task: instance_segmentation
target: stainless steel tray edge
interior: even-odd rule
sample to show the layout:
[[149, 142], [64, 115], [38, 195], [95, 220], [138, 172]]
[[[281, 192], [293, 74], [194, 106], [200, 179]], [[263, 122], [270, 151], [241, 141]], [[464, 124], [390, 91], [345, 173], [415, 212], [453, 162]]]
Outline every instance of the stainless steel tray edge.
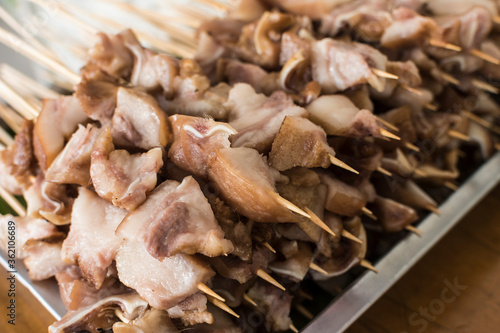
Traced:
[[419, 228], [424, 234], [420, 237], [414, 234], [410, 235], [398, 244], [375, 265], [380, 273], [366, 271], [363, 275], [341, 294], [310, 323], [301, 331], [305, 333], [332, 332], [343, 332], [351, 325], [419, 260], [490, 191], [500, 182], [500, 153], [497, 153], [467, 180], [459, 189], [439, 207], [441, 215], [432, 214], [419, 224]]

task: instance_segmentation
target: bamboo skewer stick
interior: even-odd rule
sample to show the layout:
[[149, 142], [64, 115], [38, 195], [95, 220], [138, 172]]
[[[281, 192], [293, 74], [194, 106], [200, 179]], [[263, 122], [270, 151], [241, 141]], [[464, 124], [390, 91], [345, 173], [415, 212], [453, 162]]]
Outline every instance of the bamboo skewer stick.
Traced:
[[306, 207], [305, 209], [306, 213], [310, 215], [309, 219], [312, 221], [321, 228], [330, 234], [335, 237], [335, 234], [328, 225], [327, 225], [316, 215], [315, 215], [313, 211]]
[[50, 98], [54, 99], [59, 98], [60, 94], [49, 88], [41, 84], [29, 77], [18, 71], [9, 65], [4, 63], [5, 64], [0, 64], [0, 78], [8, 82], [14, 81], [29, 88], [33, 93], [41, 98]]
[[330, 156], [330, 160], [332, 164], [349, 171], [355, 173], [355, 174], [359, 174], [359, 172], [348, 165], [334, 156], [332, 155], [328, 155]]
[[225, 299], [213, 291], [213, 290], [203, 283], [199, 282], [197, 286], [198, 290], [222, 302], [225, 302]]
[[472, 139], [468, 136], [462, 133], [451, 129], [447, 131], [447, 133], [450, 137], [461, 140], [468, 142], [472, 141], [470, 140]]
[[421, 231], [415, 227], [411, 225], [409, 225], [405, 227], [405, 229], [415, 234], [420, 237], [423, 234], [422, 231]]
[[299, 289], [297, 293], [300, 296], [309, 301], [313, 301], [314, 300], [313, 296], [307, 293], [301, 289]]
[[301, 304], [297, 304], [296, 306], [295, 304], [295, 309], [306, 318], [310, 320], [312, 320], [314, 319], [314, 315], [308, 310], [303, 306]]
[[398, 76], [381, 70], [376, 68], [371, 68], [372, 72], [377, 76], [383, 78], [391, 79], [396, 80], [400, 79], [399, 78]]
[[382, 128], [380, 130], [380, 134], [385, 137], [396, 140], [401, 140], [401, 138], [386, 130]]
[[458, 52], [461, 52], [462, 50], [463, 49], [459, 46], [441, 41], [434, 39], [430, 38], [428, 42], [429, 42], [429, 45], [436, 47], [442, 48]]
[[392, 173], [380, 166], [376, 168], [376, 170], [381, 173], [389, 177], [392, 177], [393, 175]]
[[376, 273], [378, 273], [378, 269], [373, 266], [370, 262], [365, 259], [362, 259], [360, 262], [360, 266], [361, 266], [370, 270]]
[[3, 121], [16, 133], [20, 132], [21, 125], [24, 119], [23, 117], [22, 117], [12, 109], [4, 104], [0, 103], [0, 115]]
[[309, 266], [312, 270], [316, 271], [325, 275], [326, 275], [330, 274], [322, 268], [316, 264], [312, 262], [311, 262]]
[[343, 228], [341, 235], [341, 236], [351, 240], [357, 243], [362, 244], [363, 244], [363, 241], [362, 241], [351, 233], [344, 229]]
[[420, 148], [409, 142], [405, 142], [404, 145], [407, 148], [414, 151], [419, 152], [421, 151]]
[[4, 189], [1, 185], [0, 187], [0, 197], [2, 197], [7, 204], [20, 216], [26, 216], [26, 210], [12, 194]]
[[243, 299], [255, 307], [258, 307], [257, 303], [252, 299], [245, 293], [243, 293]]
[[365, 207], [363, 207], [362, 210], [363, 214], [364, 214], [372, 219], [376, 221], [377, 219], [377, 218], [373, 213], [372, 211]]
[[312, 217], [294, 204], [279, 195], [278, 193], [274, 192], [270, 192], [270, 193], [280, 205], [290, 210], [291, 211], [309, 219]]
[[500, 60], [495, 58], [492, 56], [481, 51], [477, 49], [473, 49], [468, 52], [476, 57], [491, 63], [496, 65], [500, 65]]
[[299, 333], [299, 330], [295, 327], [293, 323], [290, 323], [290, 327], [289, 325], [290, 330], [291, 330], [295, 333]]
[[258, 269], [256, 273], [256, 275], [273, 285], [280, 289], [284, 291], [286, 291], [286, 289], [278, 282], [271, 276], [267, 273], [261, 269]]
[[494, 132], [495, 133], [500, 135], [500, 127], [499, 127], [476, 115], [471, 112], [467, 111], [464, 110], [463, 113], [466, 117], [477, 123], [482, 126]]
[[209, 297], [206, 298], [214, 305], [226, 312], [232, 315], [237, 318], [239, 318], [241, 317], [228, 306], [223, 302], [215, 298]]
[[453, 191], [457, 191], [458, 189], [458, 185], [450, 181], [445, 181], [443, 185]]
[[0, 126], [0, 142], [1, 142], [7, 146], [10, 146], [12, 143], [13, 145], [14, 140], [10, 135], [4, 128]]
[[262, 242], [261, 244], [275, 254], [278, 252], [267, 242]]
[[499, 94], [500, 90], [492, 85], [478, 79], [475, 78], [471, 80], [473, 86], [479, 89], [489, 92], [493, 94]]
[[0, 78], [0, 96], [18, 111], [24, 118], [29, 119], [33, 119], [37, 117], [39, 113], [39, 111], [29, 103], [13, 89], [4, 81]]
[[399, 131], [399, 128], [395, 126], [389, 122], [384, 119], [380, 117], [375, 115], [375, 117], [380, 123], [394, 131]]

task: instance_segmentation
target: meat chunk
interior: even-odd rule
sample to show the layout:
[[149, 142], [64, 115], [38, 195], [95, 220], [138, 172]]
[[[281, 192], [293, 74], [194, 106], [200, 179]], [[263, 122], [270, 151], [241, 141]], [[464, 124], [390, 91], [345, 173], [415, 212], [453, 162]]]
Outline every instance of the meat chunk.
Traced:
[[375, 49], [368, 45], [325, 38], [312, 44], [312, 78], [320, 84], [324, 93], [332, 94], [360, 84], [368, 84], [378, 91], [382, 91], [385, 86], [385, 79], [377, 77], [372, 71], [373, 68], [385, 71], [386, 65], [387, 57]]
[[147, 250], [142, 244], [131, 241], [124, 241], [119, 250], [116, 258], [116, 262], [119, 278], [125, 285], [134, 289], [154, 308], [165, 310], [169, 309], [190, 296], [198, 292], [197, 285], [200, 283], [206, 283], [215, 273], [204, 263], [195, 257], [183, 254], [179, 254], [165, 258], [162, 262], [151, 256]]
[[153, 97], [140, 89], [136, 88], [131, 89], [127, 88], [119, 88], [117, 94], [117, 105], [112, 118], [112, 127], [111, 131], [115, 144], [127, 147], [134, 147], [148, 150], [153, 148], [166, 146], [170, 140], [170, 131], [165, 114]]
[[50, 182], [65, 184], [76, 184], [86, 186], [90, 184], [90, 172], [91, 154], [94, 148], [95, 143], [101, 131], [100, 129], [90, 124], [85, 127], [80, 124], [78, 129], [73, 135], [70, 140], [59, 154], [46, 172], [45, 179]]
[[10, 244], [11, 248], [13, 243], [9, 244], [9, 235], [11, 238], [15, 237], [15, 247], [14, 254], [17, 259], [23, 259], [27, 257], [28, 253], [24, 248], [24, 245], [30, 240], [40, 240], [60, 236], [60, 234], [55, 226], [48, 222], [42, 219], [37, 219], [29, 217], [15, 217], [11, 215], [2, 215], [0, 218], [0, 248], [9, 255], [13, 253], [8, 250]]
[[366, 198], [360, 190], [332, 177], [325, 173], [318, 173], [323, 184], [327, 185], [328, 191], [325, 207], [328, 211], [341, 215], [353, 217], [362, 214], [362, 209], [366, 204]]
[[78, 197], [75, 201], [72, 214], [70, 231], [67, 238], [63, 243], [62, 252], [63, 259], [69, 263], [78, 264], [84, 277], [89, 281], [97, 288], [101, 286], [105, 278], [109, 268], [115, 258], [121, 239], [115, 235], [115, 230], [127, 213], [126, 211], [116, 207], [111, 204], [86, 188], [80, 187]]
[[201, 253], [207, 256], [217, 256], [229, 253], [234, 249], [231, 242], [224, 239], [224, 234], [217, 223], [210, 206], [203, 194], [197, 182], [190, 176], [184, 179], [182, 183], [171, 180], [166, 181], [156, 188], [148, 198], [145, 203], [127, 215], [117, 230], [117, 234], [127, 239], [138, 239], [145, 247], [151, 256], [157, 259], [162, 260], [180, 253], [189, 254]]
[[168, 153], [171, 160], [179, 167], [199, 177], [207, 177], [207, 164], [208, 155], [215, 149], [230, 147], [229, 136], [237, 132], [226, 123], [220, 122], [216, 122], [210, 119], [179, 115], [169, 117], [173, 133], [173, 141]]
[[232, 87], [238, 83], [246, 83], [253, 87], [257, 93], [263, 93], [269, 96], [274, 91], [279, 89], [277, 80], [278, 80], [276, 73], [269, 73], [256, 64], [245, 63], [235, 60], [227, 60], [225, 63], [224, 73], [228, 82]]
[[0, 152], [0, 186], [1, 186], [13, 194], [20, 195], [32, 184], [37, 163], [34, 156], [32, 132], [33, 128], [33, 121], [29, 120], [25, 120], [22, 125], [19, 133], [15, 136], [14, 143]]
[[70, 223], [71, 219], [71, 215], [74, 199], [76, 195], [75, 187], [71, 185], [51, 183], [45, 180], [42, 175], [38, 175], [34, 183], [24, 194], [25, 199], [27, 203], [27, 214], [35, 218], [42, 218], [46, 219], [52, 223], [58, 225], [65, 225]]
[[130, 333], [134, 332], [141, 333], [178, 333], [179, 331], [176, 327], [172, 322], [168, 314], [164, 311], [152, 308], [147, 311], [141, 316], [127, 323], [121, 322], [117, 322], [113, 324], [112, 329], [114, 333]]
[[441, 38], [441, 31], [439, 27], [433, 19], [429, 17], [424, 17], [419, 15], [414, 11], [408, 8], [401, 7], [393, 10], [393, 22], [385, 31], [381, 39], [382, 46], [390, 48], [400, 48], [421, 45], [427, 43], [428, 39], [432, 38], [440, 40]]
[[373, 207], [371, 207], [374, 214], [378, 218], [378, 222], [385, 231], [392, 232], [400, 231], [410, 224], [418, 220], [418, 216], [414, 209], [390, 199], [378, 196], [375, 201]]
[[180, 319], [184, 325], [188, 326], [192, 326], [198, 324], [204, 323], [211, 324], [214, 322], [214, 318], [212, 314], [207, 310], [207, 298], [201, 293], [197, 293], [191, 296], [190, 296], [172, 308], [168, 309], [168, 314], [171, 318]]
[[312, 259], [313, 254], [309, 245], [305, 242], [298, 242], [298, 252], [294, 255], [287, 258], [283, 261], [274, 261], [269, 264], [269, 269], [274, 272], [280, 275], [290, 279], [296, 282], [301, 282], [305, 277], [309, 269]]
[[[33, 138], [35, 151], [40, 167], [44, 172], [49, 167], [59, 153], [63, 148], [66, 142], [77, 129], [79, 124], [85, 123], [88, 119], [78, 100], [77, 96], [74, 95], [70, 96], [62, 96], [57, 99], [44, 99], [43, 106], [35, 124], [33, 134]], [[58, 127], [53, 125], [58, 123]]]
[[209, 178], [218, 189], [222, 198], [234, 209], [239, 213], [257, 222], [298, 222], [298, 217], [280, 204], [278, 195], [275, 190], [274, 180], [269, 167], [266, 163], [263, 158], [256, 150], [249, 148], [224, 148], [222, 149], [217, 149], [210, 154], [208, 172]]
[[248, 147], [257, 149], [261, 152], [266, 153], [270, 151], [272, 143], [286, 115], [287, 116], [306, 116], [308, 111], [295, 105], [290, 97], [283, 92], [275, 92], [268, 98], [261, 94], [256, 94], [253, 88], [246, 84], [237, 84], [231, 89], [228, 100], [228, 104], [231, 110], [229, 120], [229, 124], [239, 133], [232, 137], [232, 147]]
[[330, 157], [335, 155], [335, 151], [328, 145], [326, 138], [326, 134], [324, 130], [307, 119], [299, 117], [289, 117], [287, 116], [283, 122], [279, 132], [274, 141], [269, 156], [269, 164], [277, 170], [282, 171], [290, 169], [299, 166], [308, 168], [321, 167], [326, 168], [331, 164]]
[[360, 110], [346, 97], [342, 95], [326, 95], [320, 97], [307, 106], [307, 109], [310, 113], [310, 120], [321, 126], [328, 135], [332, 135], [363, 138], [367, 136], [381, 137], [380, 128], [374, 115], [369, 110]]
[[34, 281], [47, 279], [66, 269], [69, 265], [61, 260], [61, 256], [62, 240], [52, 239], [47, 239], [43, 240], [32, 240], [28, 241], [23, 250], [27, 252], [27, 258], [23, 261], [28, 269], [29, 277]]
[[110, 129], [107, 126], [102, 132], [97, 140], [91, 156], [91, 163], [90, 172], [94, 188], [98, 195], [111, 202], [118, 207], [129, 210], [133, 210], [139, 205], [146, 200], [146, 195], [156, 186], [157, 180], [157, 174], [163, 164], [162, 153], [161, 148], [154, 148], [143, 154], [130, 154], [124, 150], [115, 150], [112, 140]]
[[292, 301], [292, 296], [285, 291], [283, 291], [269, 284], [263, 282], [257, 281], [253, 287], [248, 292], [248, 296], [258, 304], [258, 308], [265, 316], [265, 326], [268, 331], [284, 331], [289, 329], [291, 322], [289, 315]]

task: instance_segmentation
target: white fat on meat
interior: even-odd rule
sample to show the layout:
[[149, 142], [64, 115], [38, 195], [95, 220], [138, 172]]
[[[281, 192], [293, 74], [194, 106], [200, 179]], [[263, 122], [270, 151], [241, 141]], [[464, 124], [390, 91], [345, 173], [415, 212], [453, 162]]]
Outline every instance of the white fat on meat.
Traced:
[[342, 95], [325, 95], [320, 97], [307, 106], [310, 116], [311, 121], [321, 126], [328, 135], [333, 135], [353, 137], [363, 137], [368, 136], [381, 137], [380, 132], [380, 128], [374, 115], [369, 110], [360, 110], [346, 97]]
[[115, 235], [115, 231], [117, 227], [126, 215], [127, 211], [116, 207], [93, 192], [85, 188], [81, 187], [73, 208], [70, 231], [67, 238], [63, 243], [62, 255], [64, 260], [69, 263], [78, 264], [84, 277], [88, 280], [98, 289], [105, 279], [108, 269], [115, 258], [117, 250], [120, 245], [122, 239]]
[[329, 38], [325, 38], [312, 44], [312, 69], [313, 79], [320, 84], [324, 93], [336, 93], [358, 85], [367, 83], [378, 91], [382, 91], [385, 86], [386, 80], [375, 75], [371, 69], [374, 68], [384, 71], [386, 70], [387, 57], [375, 49], [367, 45], [353, 42], [346, 42]]
[[50, 240], [46, 241], [40, 240], [31, 240], [23, 247], [27, 254], [27, 258], [23, 261], [28, 269], [30, 279], [35, 281], [47, 279], [68, 268], [70, 265], [64, 262], [61, 258], [62, 241], [54, 242]]
[[[12, 254], [11, 250], [14, 250], [14, 254], [17, 259], [25, 259], [28, 253], [24, 249], [24, 245], [30, 240], [39, 240], [59, 235], [57, 228], [53, 225], [45, 220], [28, 217], [20, 217], [9, 215], [2, 215], [0, 218], [0, 247], [8, 255]], [[15, 238], [15, 242], [11, 241]]]
[[156, 188], [144, 203], [135, 210], [127, 215], [117, 230], [117, 235], [126, 239], [137, 240], [145, 246], [150, 255], [157, 259], [162, 260], [180, 253], [189, 254], [200, 253], [211, 257], [228, 254], [235, 249], [229, 240], [224, 239], [224, 233], [218, 224], [212, 211], [211, 207], [196, 181], [192, 176], [187, 176], [182, 183], [171, 180], [167, 180]]
[[229, 118], [229, 124], [239, 133], [232, 137], [232, 147], [245, 147], [254, 148], [263, 153], [268, 152], [271, 148], [272, 142], [279, 130], [283, 121], [286, 116], [307, 116], [307, 111], [303, 108], [295, 105], [291, 97], [287, 96], [283, 91], [274, 92], [269, 98], [262, 94], [257, 94], [253, 88], [247, 84], [236, 84], [230, 91], [227, 104], [231, 110]]
[[204, 263], [192, 256], [183, 254], [179, 254], [166, 258], [162, 262], [150, 255], [145, 246], [139, 243], [131, 241], [123, 241], [116, 257], [116, 264], [120, 281], [127, 286], [136, 290], [141, 296], [145, 300], [153, 307], [158, 309], [167, 310], [173, 307], [186, 298], [198, 292], [198, 283], [207, 283], [209, 279], [213, 277], [215, 273]]
[[225, 122], [217, 122], [207, 118], [196, 117], [181, 115], [174, 115], [169, 118], [172, 127], [173, 137], [173, 142], [168, 153], [169, 158], [179, 167], [187, 171], [196, 176], [207, 177], [208, 154], [215, 149], [230, 147], [229, 137], [237, 132]]
[[214, 318], [212, 314], [207, 310], [207, 297], [203, 294], [199, 292], [187, 298], [172, 308], [168, 309], [168, 315], [172, 318], [176, 318], [180, 319], [185, 326], [191, 326], [202, 323], [212, 324], [214, 322]]
[[111, 132], [107, 126], [102, 132], [97, 140], [91, 156], [91, 163], [90, 172], [94, 188], [97, 194], [103, 198], [113, 203], [115, 206], [129, 210], [133, 210], [139, 205], [146, 200], [146, 195], [156, 186], [157, 180], [157, 173], [163, 165], [162, 152], [162, 148], [154, 148], [145, 153], [131, 154], [124, 150], [115, 150], [112, 140]]
[[170, 131], [165, 113], [159, 106], [157, 101], [150, 95], [138, 88], [129, 89], [121, 87], [117, 93], [117, 105], [112, 118], [112, 133], [113, 139], [116, 145], [139, 148], [147, 150], [158, 147], [163, 147], [168, 144], [170, 137]]
[[230, 148], [216, 149], [210, 154], [208, 174], [210, 179], [215, 185], [223, 199], [234, 209], [239, 213], [257, 222], [299, 222], [298, 217], [292, 213], [289, 209], [280, 204], [271, 169], [261, 154], [256, 149], [240, 147], [241, 148]]
[[42, 170], [47, 170], [54, 160], [64, 147], [65, 143], [77, 129], [79, 124], [86, 122], [88, 118], [75, 95], [69, 96], [62, 96], [57, 99], [44, 99], [43, 105], [34, 127], [33, 136], [35, 152]]
[[73, 135], [62, 151], [59, 154], [46, 172], [45, 179], [50, 182], [66, 184], [76, 184], [86, 186], [90, 184], [90, 167], [91, 155], [96, 141], [100, 133], [100, 129], [90, 124], [85, 127], [80, 124], [78, 129]]

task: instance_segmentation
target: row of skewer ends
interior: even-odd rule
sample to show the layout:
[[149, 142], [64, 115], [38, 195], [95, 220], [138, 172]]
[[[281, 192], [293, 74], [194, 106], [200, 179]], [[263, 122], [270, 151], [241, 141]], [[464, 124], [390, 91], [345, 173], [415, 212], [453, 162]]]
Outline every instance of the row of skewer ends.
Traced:
[[[29, 99], [16, 91], [3, 81], [3, 98], [10, 103], [15, 110], [13, 110], [6, 106], [2, 107], [4, 119], [12, 124], [11, 130], [15, 131], [20, 128], [20, 116], [29, 116], [38, 113], [37, 108], [32, 106], [37, 103], [33, 98]], [[318, 219], [309, 211], [305, 211], [299, 208], [294, 204], [285, 199], [277, 198], [280, 204], [297, 213], [311, 220], [319, 225], [328, 232], [333, 234], [333, 232], [325, 223]], [[43, 96], [49, 96], [46, 89], [38, 86], [28, 78], [23, 77], [17, 73], [14, 81], [9, 81], [10, 85], [17, 81], [21, 85], [28, 83], [30, 88], [34, 88], [33, 92]], [[24, 210], [15, 200], [12, 195], [4, 191], [3, 196], [19, 214], [25, 214]], [[467, 117], [476, 122], [488, 130], [495, 131], [495, 125], [481, 118], [473, 119], [474, 114], [468, 113]], [[471, 138], [462, 133], [451, 130], [448, 133], [451, 137], [468, 142]], [[261, 277], [281, 288], [283, 288], [278, 282], [266, 273], [256, 272]], [[330, 160], [336, 164], [352, 171], [356, 171], [331, 155]], [[387, 170], [381, 166], [378, 166], [377, 171], [389, 177], [393, 176], [392, 172]], [[398, 79], [394, 74], [375, 71], [379, 75], [391, 79]], [[2, 142], [7, 145], [13, 142], [7, 135], [2, 135]], [[375, 219], [376, 218], [372, 212], [363, 206], [363, 213]], [[416, 151], [421, 150], [417, 147], [408, 145], [412, 143], [406, 143], [404, 148]], [[326, 273], [322, 268], [311, 262], [311, 268], [321, 272]], [[3, 73], [7, 75], [15, 73], [15, 71], [4, 66]], [[417, 174], [424, 178], [428, 176], [424, 170], [415, 170]], [[399, 130], [389, 123], [384, 123], [387, 128], [395, 132]], [[443, 184], [449, 188], [456, 189], [456, 184], [444, 182]], [[356, 242], [356, 237], [345, 231], [343, 236], [349, 237]], [[424, 94], [417, 89], [407, 89], [411, 92], [417, 95]], [[268, 242], [262, 242], [262, 244], [272, 251], [275, 251]], [[211, 293], [203, 284], [199, 286], [204, 292]], [[438, 212], [434, 205], [430, 205], [426, 208]], [[393, 139], [397, 140], [399, 138], [394, 134], [387, 134]], [[371, 267], [366, 261], [360, 261], [366, 266]], [[428, 105], [429, 109], [437, 109], [432, 105]], [[490, 86], [486, 91], [493, 92]], [[222, 297], [216, 297], [213, 293], [215, 299], [220, 299]], [[54, 96], [52, 91], [50, 93], [51, 97]], [[409, 228], [416, 232], [415, 229]]]

